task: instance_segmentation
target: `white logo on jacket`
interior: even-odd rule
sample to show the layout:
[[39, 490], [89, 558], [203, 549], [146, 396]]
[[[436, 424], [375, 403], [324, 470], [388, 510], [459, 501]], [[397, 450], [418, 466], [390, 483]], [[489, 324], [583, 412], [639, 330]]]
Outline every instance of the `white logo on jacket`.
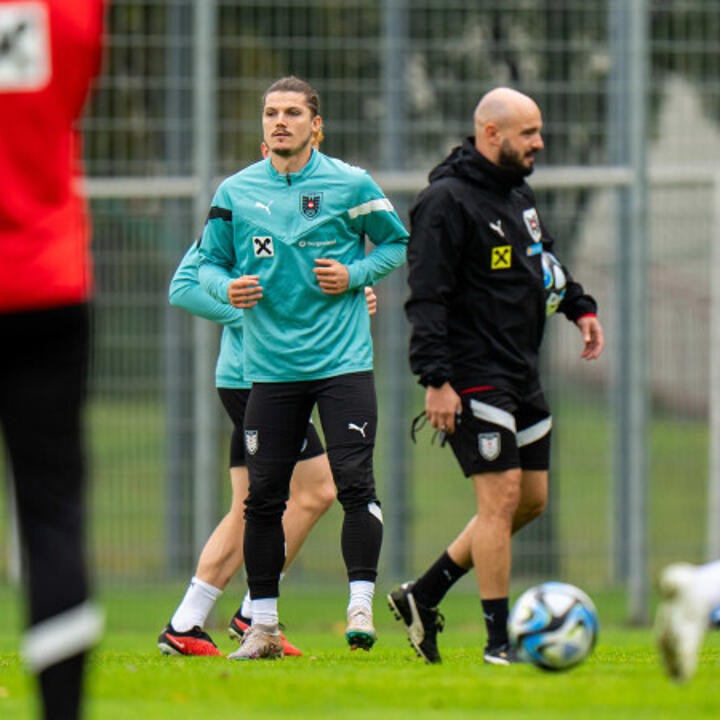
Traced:
[[529, 208], [523, 212], [523, 219], [530, 235], [536, 243], [542, 239], [542, 232], [537, 212], [535, 208]]
[[271, 215], [270, 205], [275, 201], [273, 200], [272, 200], [266, 205], [258, 201], [255, 201], [255, 207], [258, 207], [263, 209], [269, 214], [267, 215]]
[[9, 91], [36, 91], [46, 86], [51, 77], [50, 29], [47, 8], [40, 2], [18, 2], [0, 5], [0, 92]]
[[504, 231], [502, 227], [502, 222], [500, 218], [495, 222], [490, 222], [489, 227], [502, 237], [505, 237]]

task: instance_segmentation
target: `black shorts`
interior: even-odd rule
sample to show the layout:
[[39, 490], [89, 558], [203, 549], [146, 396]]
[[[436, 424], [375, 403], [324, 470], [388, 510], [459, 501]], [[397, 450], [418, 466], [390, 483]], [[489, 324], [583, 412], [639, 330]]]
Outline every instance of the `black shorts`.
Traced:
[[461, 422], [448, 440], [459, 463], [466, 476], [490, 472], [498, 472], [519, 467], [524, 470], [547, 470], [549, 466], [552, 419], [540, 387], [537, 385], [526, 394], [521, 396], [511, 391], [497, 388], [461, 391], [462, 409]]
[[[246, 466], [246, 452], [244, 438], [244, 421], [247, 404], [250, 393], [250, 389], [228, 388], [218, 388], [218, 393], [228, 415], [233, 423], [233, 428], [230, 445], [230, 467]], [[304, 440], [297, 460], [302, 461], [316, 457], [324, 453], [324, 446], [311, 420], [308, 424]]]

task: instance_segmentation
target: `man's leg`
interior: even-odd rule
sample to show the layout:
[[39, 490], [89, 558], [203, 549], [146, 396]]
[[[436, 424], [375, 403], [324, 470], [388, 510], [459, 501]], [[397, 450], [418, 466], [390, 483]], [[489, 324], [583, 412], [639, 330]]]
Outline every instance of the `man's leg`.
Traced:
[[[416, 581], [405, 583], [388, 595], [389, 604], [397, 619], [402, 620], [406, 625], [411, 643], [418, 654], [430, 663], [440, 662], [440, 655], [437, 647], [436, 634], [442, 627], [442, 618], [436, 608], [449, 590], [473, 566], [472, 540], [477, 524], [477, 515], [473, 515], [462, 531], [450, 544], [447, 549]], [[516, 532], [541, 514], [547, 504], [547, 471], [526, 470], [522, 472], [520, 501], [512, 520], [512, 534]]]
[[313, 401], [308, 395], [306, 383], [256, 383], [251, 391], [245, 418], [245, 436], [249, 475], [249, 490], [246, 502], [244, 548], [249, 590], [251, 595], [252, 625], [246, 634], [241, 648], [230, 655], [231, 659], [245, 660], [282, 657], [283, 648], [278, 626], [279, 579], [285, 562], [285, 540], [282, 520], [288, 498], [291, 475], [302, 446]]
[[347, 611], [348, 625], [346, 636], [351, 649], [360, 648], [369, 650], [377, 639], [372, 623], [372, 603], [383, 532], [382, 514], [376, 493], [373, 471], [373, 454], [377, 420], [377, 409], [373, 375], [370, 371], [338, 376], [317, 383], [317, 403], [326, 438], [328, 455], [337, 489], [338, 499], [344, 511], [341, 545], [348, 576], [350, 594]]
[[47, 311], [0, 316], [0, 332], [6, 347], [0, 359], [0, 418], [12, 464], [29, 591], [30, 625], [24, 641], [24, 657], [39, 678], [45, 717], [69, 719], [79, 717], [85, 651], [98, 639], [102, 625], [100, 613], [89, 600], [84, 538], [85, 518], [84, 494], [85, 476], [82, 417], [84, 407], [89, 329], [87, 306], [74, 306]]
[[215, 656], [221, 654], [210, 637], [203, 629], [209, 614], [230, 579], [243, 564], [242, 540], [244, 528], [244, 503], [248, 490], [248, 475], [246, 466], [230, 467], [232, 498], [230, 509], [210, 536], [202, 550], [196, 570], [180, 603], [168, 624], [158, 638], [158, 646], [164, 654], [183, 655]]
[[211, 535], [203, 548], [198, 563], [195, 575], [206, 583], [222, 590], [243, 564], [244, 558], [241, 539], [244, 533], [244, 505], [248, 490], [248, 472], [246, 466], [230, 467], [232, 494], [231, 507]]
[[332, 506], [337, 495], [327, 455], [323, 454], [298, 462], [295, 467], [290, 484], [290, 495], [283, 519], [283, 523], [286, 546], [286, 558], [283, 570], [287, 570], [297, 555], [309, 533], [322, 515]]

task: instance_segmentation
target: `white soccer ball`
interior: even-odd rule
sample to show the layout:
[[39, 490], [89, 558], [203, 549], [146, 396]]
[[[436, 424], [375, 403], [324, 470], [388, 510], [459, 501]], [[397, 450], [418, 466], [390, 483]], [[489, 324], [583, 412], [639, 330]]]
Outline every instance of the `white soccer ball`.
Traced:
[[546, 670], [566, 670], [578, 665], [589, 656], [595, 645], [599, 628], [597, 612], [591, 599], [580, 589], [572, 585], [559, 582], [547, 582], [526, 590], [514, 604], [508, 619], [508, 630], [510, 641], [521, 659]]
[[551, 253], [547, 251], [543, 251], [541, 257], [546, 304], [546, 317], [550, 317], [557, 310], [565, 295], [567, 287], [567, 280], [566, 275], [559, 260]]

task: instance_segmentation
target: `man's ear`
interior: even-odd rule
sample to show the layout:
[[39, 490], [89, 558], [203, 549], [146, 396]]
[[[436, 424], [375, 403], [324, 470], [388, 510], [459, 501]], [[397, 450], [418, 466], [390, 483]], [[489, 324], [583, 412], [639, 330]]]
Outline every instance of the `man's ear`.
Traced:
[[482, 130], [486, 142], [493, 146], [498, 146], [502, 140], [499, 126], [493, 122], [487, 122]]

